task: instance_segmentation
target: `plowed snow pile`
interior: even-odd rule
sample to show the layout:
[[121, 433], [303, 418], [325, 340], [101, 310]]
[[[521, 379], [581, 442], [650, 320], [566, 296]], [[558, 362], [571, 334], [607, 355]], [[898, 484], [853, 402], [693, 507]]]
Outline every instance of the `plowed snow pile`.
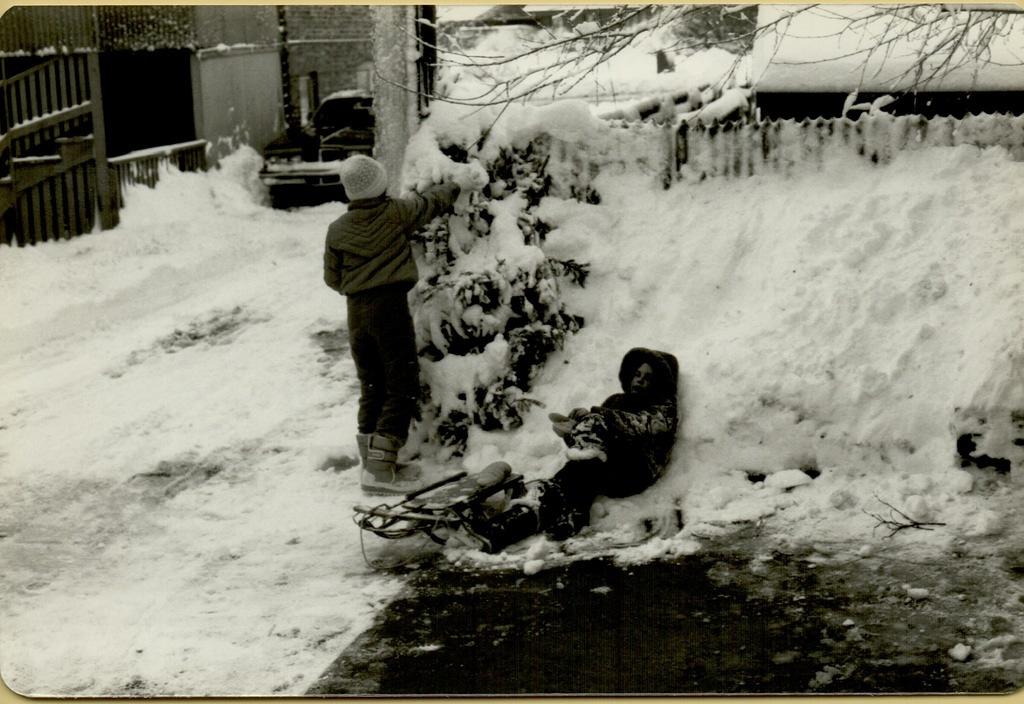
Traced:
[[[1024, 452], [1016, 438], [1024, 438], [1024, 362], [1021, 248], [1024, 226], [1015, 215], [1024, 203], [1024, 168], [1000, 149], [963, 146], [902, 153], [883, 167], [851, 154], [835, 153], [820, 168], [798, 164], [792, 174], [685, 183], [661, 191], [657, 175], [607, 167], [590, 184], [601, 197], [598, 205], [548, 196], [535, 215], [553, 228], [542, 245], [546, 255], [588, 262], [593, 269], [584, 290], [568, 285], [561, 289], [569, 311], [583, 315], [586, 325], [547, 365], [529, 393], [553, 411], [592, 405], [616, 390], [615, 371], [624, 351], [638, 345], [675, 353], [681, 363], [683, 423], [674, 463], [661, 483], [638, 498], [599, 503], [595, 523], [602, 531], [614, 531], [638, 516], [658, 519], [667, 531], [678, 526], [675, 508], [682, 508], [687, 526], [680, 535], [701, 535], [771, 516], [781, 535], [871, 541], [878, 516], [894, 508], [911, 521], [947, 523], [942, 532], [912, 531], [913, 539], [939, 543], [968, 536], [998, 535], [1004, 526], [997, 509], [1009, 489], [993, 470], [961, 469], [957, 438], [972, 433], [973, 455], [1000, 458], [1016, 472]], [[469, 467], [503, 458], [528, 476], [547, 476], [560, 466], [565, 454], [541, 412], [534, 412], [521, 429], [508, 434], [478, 433], [470, 437]], [[539, 129], [606, 155], [616, 149], [614, 130], [565, 105], [518, 112], [492, 127], [481, 160], [498, 145], [522, 143]], [[428, 124], [440, 143], [474, 133], [473, 119], [451, 120], [440, 108]], [[410, 173], [444, 172], [446, 159], [415, 141]], [[660, 544], [644, 550], [693, 548]]]

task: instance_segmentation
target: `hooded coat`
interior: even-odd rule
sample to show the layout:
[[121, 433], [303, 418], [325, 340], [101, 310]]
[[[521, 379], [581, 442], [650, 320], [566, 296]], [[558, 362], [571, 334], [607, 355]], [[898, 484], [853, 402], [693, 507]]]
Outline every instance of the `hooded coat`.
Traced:
[[[623, 357], [618, 376], [622, 391], [607, 398], [601, 405], [592, 407], [589, 412], [600, 416], [606, 429], [602, 434], [608, 458], [607, 462], [624, 481], [621, 489], [641, 485], [641, 489], [654, 483], [664, 472], [669, 462], [678, 427], [678, 360], [670, 353], [640, 347], [629, 350]], [[649, 364], [653, 372], [653, 378], [648, 393], [631, 393], [630, 385], [636, 371], [644, 363]], [[627, 495], [612, 488], [616, 495]]]
[[[672, 354], [645, 348], [635, 348], [627, 352], [620, 365], [619, 380], [623, 391], [613, 395], [575, 420], [575, 426], [564, 438], [571, 449], [596, 451], [587, 459], [572, 459], [543, 485], [538, 518], [539, 527], [557, 539], [564, 539], [588, 524], [591, 504], [597, 496], [622, 497], [640, 493], [656, 482], [667, 468], [675, 441], [678, 422], [678, 361]], [[629, 388], [637, 370], [644, 362], [651, 366], [653, 377], [645, 393], [635, 393]], [[517, 540], [523, 536], [506, 536], [506, 541]]]

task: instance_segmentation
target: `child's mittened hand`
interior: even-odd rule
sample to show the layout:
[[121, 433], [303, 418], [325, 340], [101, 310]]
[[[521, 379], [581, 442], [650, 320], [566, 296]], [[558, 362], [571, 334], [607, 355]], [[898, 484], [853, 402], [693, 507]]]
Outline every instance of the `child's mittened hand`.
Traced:
[[591, 412], [585, 408], [578, 407], [570, 410], [569, 416], [572, 420], [577, 421], [581, 420], [585, 416]]
[[571, 432], [575, 424], [575, 421], [568, 417], [558, 413], [551, 413], [547, 416], [552, 423], [552, 427], [556, 435], [564, 438], [567, 434]]
[[454, 179], [457, 184], [461, 187], [463, 191], [469, 191], [480, 190], [489, 183], [489, 178], [485, 169], [478, 162], [474, 162], [469, 164], [461, 165], [459, 170]]

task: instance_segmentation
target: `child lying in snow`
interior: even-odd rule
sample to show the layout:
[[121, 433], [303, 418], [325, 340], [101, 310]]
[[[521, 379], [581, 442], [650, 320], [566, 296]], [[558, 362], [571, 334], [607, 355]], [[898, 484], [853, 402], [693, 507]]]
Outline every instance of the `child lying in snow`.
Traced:
[[612, 395], [599, 406], [573, 409], [568, 416], [550, 414], [554, 430], [567, 443], [569, 461], [549, 480], [538, 482], [539, 496], [536, 501], [523, 500], [480, 525], [470, 526], [473, 538], [484, 551], [496, 552], [541, 530], [559, 541], [572, 536], [589, 523], [591, 505], [597, 496], [622, 497], [639, 493], [653, 484], [663, 473], [669, 461], [677, 430], [678, 361], [672, 354], [635, 347], [624, 355], [618, 375], [623, 392]]

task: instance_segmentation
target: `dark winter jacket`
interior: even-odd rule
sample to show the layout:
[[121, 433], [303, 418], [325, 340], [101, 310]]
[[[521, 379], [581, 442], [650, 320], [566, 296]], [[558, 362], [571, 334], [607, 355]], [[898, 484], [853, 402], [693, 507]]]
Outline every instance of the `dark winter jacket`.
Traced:
[[403, 198], [381, 197], [351, 201], [346, 212], [328, 227], [324, 258], [324, 280], [327, 285], [342, 294], [353, 294], [383, 286], [397, 284], [408, 290], [417, 282], [418, 274], [408, 239], [411, 234], [451, 208], [460, 191], [457, 184], [446, 184], [429, 188], [422, 193]]
[[[626, 353], [620, 366], [619, 380], [624, 392], [612, 395], [599, 406], [592, 407], [590, 411], [601, 416], [607, 429], [608, 463], [629, 465], [629, 471], [641, 474], [652, 482], [661, 476], [667, 466], [676, 437], [678, 422], [678, 361], [673, 354], [642, 348], [635, 348]], [[655, 376], [649, 393], [630, 393], [630, 383], [637, 369], [644, 363], [650, 364]]]

